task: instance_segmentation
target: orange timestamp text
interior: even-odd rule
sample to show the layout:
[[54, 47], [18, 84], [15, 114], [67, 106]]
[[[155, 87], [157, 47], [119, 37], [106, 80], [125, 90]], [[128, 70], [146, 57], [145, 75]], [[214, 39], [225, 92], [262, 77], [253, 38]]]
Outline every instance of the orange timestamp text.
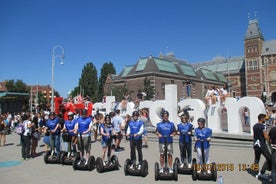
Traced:
[[252, 164], [240, 163], [236, 164], [232, 163], [211, 163], [209, 164], [193, 164], [192, 167], [193, 170], [198, 170], [196, 171], [203, 170], [207, 170], [224, 171], [248, 171], [246, 170], [258, 171], [259, 169], [259, 165], [257, 164]]

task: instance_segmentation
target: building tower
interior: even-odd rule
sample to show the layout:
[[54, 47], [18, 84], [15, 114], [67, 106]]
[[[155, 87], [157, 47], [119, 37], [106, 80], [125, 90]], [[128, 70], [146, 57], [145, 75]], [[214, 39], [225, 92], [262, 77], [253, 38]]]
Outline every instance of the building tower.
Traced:
[[261, 97], [263, 91], [265, 91], [262, 60], [261, 56], [264, 39], [261, 31], [259, 27], [258, 20], [254, 19], [253, 20], [249, 20], [249, 24], [244, 39], [245, 66], [246, 84], [246, 93], [245, 91], [246, 96], [254, 96]]

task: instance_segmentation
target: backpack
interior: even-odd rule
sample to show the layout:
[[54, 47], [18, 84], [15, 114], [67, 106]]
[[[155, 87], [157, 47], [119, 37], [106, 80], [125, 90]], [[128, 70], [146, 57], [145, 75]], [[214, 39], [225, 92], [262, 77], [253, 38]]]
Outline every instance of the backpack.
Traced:
[[25, 122], [23, 122], [23, 123], [18, 125], [16, 129], [16, 133], [19, 135], [23, 135], [25, 131]]

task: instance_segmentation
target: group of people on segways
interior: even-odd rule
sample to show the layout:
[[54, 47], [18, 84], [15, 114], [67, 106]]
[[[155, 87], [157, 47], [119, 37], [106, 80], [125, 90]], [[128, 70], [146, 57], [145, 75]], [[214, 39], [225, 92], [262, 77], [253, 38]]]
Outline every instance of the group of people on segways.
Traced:
[[[160, 164], [155, 162], [155, 180], [178, 180], [178, 173], [185, 174], [192, 174], [192, 180], [200, 179], [216, 181], [217, 174], [209, 160], [210, 142], [212, 135], [212, 129], [205, 127], [205, 118], [198, 118], [198, 126], [195, 130], [192, 124], [188, 112], [184, 112], [180, 117], [181, 121], [176, 128], [173, 122], [169, 121], [169, 112], [163, 109], [161, 113], [162, 120], [156, 125], [156, 133], [159, 142]], [[104, 122], [99, 125], [100, 133], [102, 137], [101, 143], [102, 147], [102, 154], [95, 162], [95, 157], [90, 154], [91, 146], [92, 117], [87, 116], [87, 110], [83, 109], [79, 118], [74, 119], [74, 113], [68, 112], [68, 120], [66, 120], [62, 129], [57, 118], [53, 112], [51, 112], [48, 120], [46, 129], [50, 134], [50, 140], [51, 149], [45, 154], [44, 159], [45, 163], [55, 163], [59, 161], [63, 164], [72, 164], [73, 170], [93, 170], [96, 166], [99, 173], [114, 170], [118, 170], [120, 165], [116, 155], [111, 156], [112, 146], [112, 139], [115, 134], [114, 126], [113, 128], [110, 115], [105, 115]], [[125, 175], [131, 175], [144, 177], [148, 175], [148, 162], [143, 160], [142, 145], [142, 136], [145, 128], [144, 122], [139, 119], [139, 112], [135, 110], [132, 114], [132, 119], [128, 124], [126, 135], [128, 137], [130, 149], [130, 158], [125, 160], [124, 167], [124, 171]], [[179, 135], [179, 141], [180, 159], [176, 157], [173, 163], [173, 138], [176, 134]], [[64, 151], [59, 157], [60, 149], [60, 133], [63, 133], [63, 141], [68, 143], [68, 151]], [[197, 153], [198, 160], [192, 158], [192, 138], [194, 132], [195, 149]], [[138, 154], [138, 161], [136, 155], [136, 149]], [[210, 167], [204, 167], [205, 164]], [[78, 153], [76, 147], [78, 147]]]
[[[176, 181], [178, 180], [178, 173], [185, 174], [192, 174], [192, 179], [195, 180], [199, 179], [206, 180], [211, 180], [216, 181], [217, 177], [217, 172], [215, 168], [215, 163], [210, 164], [209, 155], [210, 147], [210, 143], [212, 135], [212, 129], [205, 127], [205, 119], [200, 117], [197, 121], [199, 126], [195, 130], [191, 122], [189, 122], [190, 117], [188, 112], [184, 112], [180, 117], [181, 121], [177, 126], [177, 131], [175, 128], [174, 123], [169, 121], [169, 113], [164, 110], [161, 113], [162, 121], [157, 124], [156, 133], [159, 139], [160, 165], [160, 169], [158, 163], [155, 163], [155, 180], [164, 179], [172, 179]], [[180, 161], [177, 157], [173, 163], [172, 153], [173, 155], [173, 138], [177, 133], [179, 136]], [[195, 150], [197, 153], [198, 161], [194, 158], [192, 161], [192, 142], [193, 130], [194, 132]]]

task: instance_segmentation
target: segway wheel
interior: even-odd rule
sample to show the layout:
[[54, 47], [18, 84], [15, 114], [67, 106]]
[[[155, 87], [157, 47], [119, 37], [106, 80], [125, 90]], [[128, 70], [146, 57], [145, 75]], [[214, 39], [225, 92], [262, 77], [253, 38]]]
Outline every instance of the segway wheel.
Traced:
[[174, 178], [175, 181], [178, 181], [178, 163], [175, 162], [173, 166]]
[[195, 157], [192, 161], [192, 177], [193, 181], [197, 180], [197, 168], [198, 170], [197, 165]]
[[177, 157], [176, 156], [174, 163], [178, 164], [176, 165], [179, 166], [180, 162], [179, 158]]
[[115, 155], [113, 155], [110, 159], [110, 160], [114, 165], [116, 170], [119, 170], [119, 161], [117, 156]]
[[78, 153], [74, 159], [72, 163], [72, 166], [74, 170], [77, 170], [77, 163], [79, 162], [80, 158], [80, 154]]
[[48, 164], [49, 163], [48, 158], [50, 154], [50, 152], [48, 150], [44, 155], [44, 160], [45, 164]]
[[212, 171], [211, 169], [212, 176], [212, 180], [215, 181], [217, 180], [217, 176], [216, 163], [212, 163]]
[[159, 179], [159, 165], [156, 161], [155, 166], [155, 181], [158, 181]]
[[64, 165], [64, 161], [67, 154], [64, 152], [62, 152], [60, 158], [59, 163], [60, 161], [60, 164]]
[[131, 160], [129, 159], [127, 159], [124, 164], [124, 170], [125, 176], [129, 175], [128, 168], [131, 162]]
[[96, 165], [97, 171], [98, 173], [102, 173], [104, 169], [103, 162], [103, 161], [99, 156], [96, 160]]
[[148, 174], [148, 162], [145, 160], [143, 160], [141, 164], [141, 175], [142, 177], [146, 177]]
[[88, 160], [88, 170], [91, 171], [95, 168], [95, 160], [94, 156], [90, 156]]

